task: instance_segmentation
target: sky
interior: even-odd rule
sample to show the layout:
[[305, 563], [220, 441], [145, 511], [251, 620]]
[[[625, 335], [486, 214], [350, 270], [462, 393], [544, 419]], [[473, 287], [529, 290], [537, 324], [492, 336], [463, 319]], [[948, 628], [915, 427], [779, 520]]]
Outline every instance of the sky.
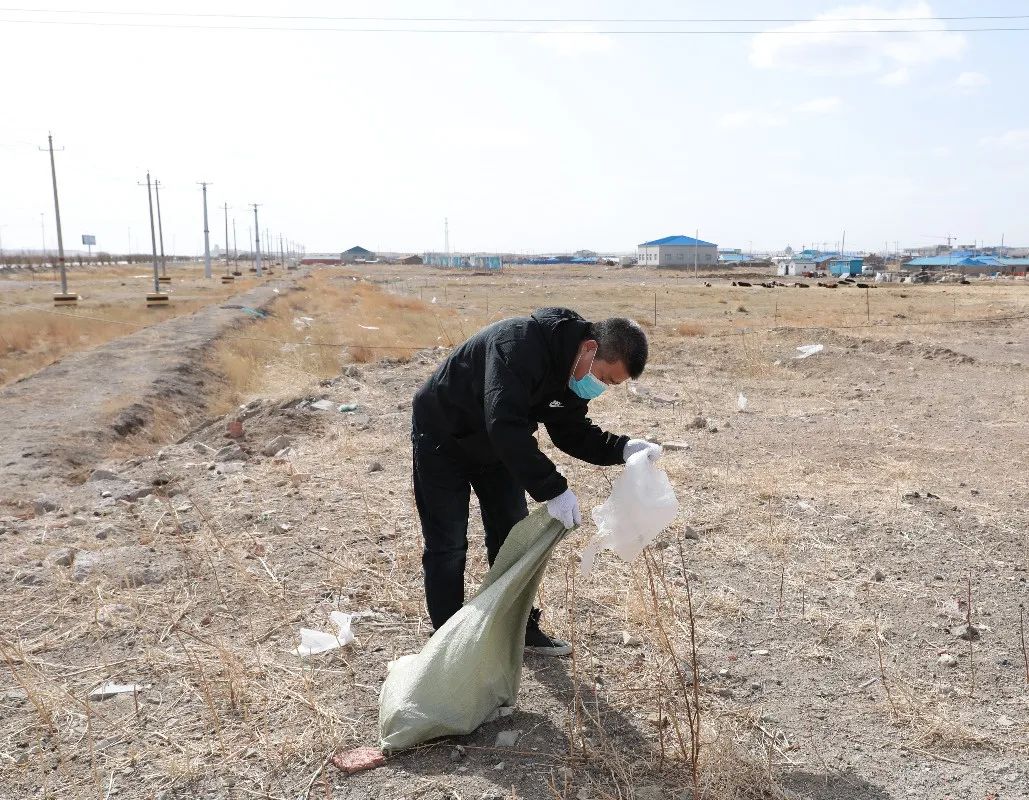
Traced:
[[[629, 253], [640, 242], [673, 234], [696, 234], [723, 247], [763, 250], [823, 246], [872, 249], [980, 242], [1029, 245], [1029, 107], [1024, 99], [1029, 71], [1029, 31], [970, 31], [961, 28], [1029, 27], [1029, 18], [956, 20], [943, 17], [1029, 14], [1020, 0], [952, 0], [852, 3], [763, 0], [518, 0], [291, 0], [40, 3], [24, 0], [18, 8], [61, 9], [75, 13], [0, 11], [0, 233], [4, 249], [56, 247], [46, 136], [54, 134], [64, 239], [71, 250], [90, 232], [105, 251], [150, 250], [145, 173], [160, 179], [165, 250], [192, 255], [203, 250], [201, 180], [207, 182], [212, 247], [224, 243], [224, 203], [243, 250], [258, 202], [261, 228], [305, 244], [308, 252], [333, 252], [358, 244], [376, 251], [417, 252], [443, 249], [446, 218], [454, 251], [560, 252], [581, 249]], [[410, 22], [339, 19], [365, 17], [539, 19], [543, 22]], [[790, 19], [798, 22], [565, 22], [556, 20], [667, 19]], [[626, 33], [675, 29], [725, 32], [710, 34]], [[383, 28], [432, 28], [433, 33], [383, 32]], [[463, 32], [475, 28], [519, 33]]]

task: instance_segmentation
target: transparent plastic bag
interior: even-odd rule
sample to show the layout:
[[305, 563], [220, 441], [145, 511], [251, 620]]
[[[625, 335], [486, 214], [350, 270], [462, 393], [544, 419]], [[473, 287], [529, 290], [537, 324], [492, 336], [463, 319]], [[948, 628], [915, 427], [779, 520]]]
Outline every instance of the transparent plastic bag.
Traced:
[[621, 474], [614, 480], [611, 494], [603, 504], [592, 509], [592, 516], [598, 530], [581, 553], [581, 571], [586, 577], [591, 573], [596, 556], [603, 549], [612, 550], [626, 562], [634, 560], [656, 536], [673, 522], [679, 511], [679, 504], [667, 474], [648, 459], [646, 452], [640, 452], [631, 456]]

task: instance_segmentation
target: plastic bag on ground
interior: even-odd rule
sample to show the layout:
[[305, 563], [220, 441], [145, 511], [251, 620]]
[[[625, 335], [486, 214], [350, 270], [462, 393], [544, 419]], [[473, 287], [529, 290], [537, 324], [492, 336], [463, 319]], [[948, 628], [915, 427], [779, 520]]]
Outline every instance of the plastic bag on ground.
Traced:
[[515, 705], [519, 688], [524, 648], [524, 632], [535, 594], [553, 549], [565, 533], [565, 528], [541, 506], [511, 530], [479, 592], [439, 629], [419, 653], [401, 657], [391, 663], [379, 697], [380, 746], [385, 750], [401, 750], [434, 738], [471, 733], [500, 708]]
[[673, 522], [679, 511], [679, 504], [666, 473], [649, 460], [645, 451], [630, 456], [623, 471], [614, 481], [611, 496], [601, 505], [592, 509], [592, 517], [599, 530], [590, 540], [581, 555], [581, 570], [584, 576], [590, 576], [596, 555], [603, 549], [612, 550], [626, 562], [634, 560], [656, 536]]
[[301, 628], [300, 633], [301, 641], [297, 648], [291, 651], [294, 655], [305, 657], [329, 651], [346, 645], [354, 641], [355, 637], [351, 629], [352, 620], [356, 616], [333, 610], [330, 614], [330, 619], [336, 624], [339, 630], [338, 634], [333, 634], [313, 629]]

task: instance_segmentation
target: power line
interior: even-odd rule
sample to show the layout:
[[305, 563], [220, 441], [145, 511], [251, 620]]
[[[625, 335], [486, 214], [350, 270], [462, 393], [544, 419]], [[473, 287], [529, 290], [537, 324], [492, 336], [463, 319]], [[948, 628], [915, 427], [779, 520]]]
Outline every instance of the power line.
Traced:
[[275, 20], [374, 22], [518, 23], [589, 23], [593, 24], [614, 23], [624, 24], [749, 23], [858, 22], [925, 22], [944, 21], [1009, 20], [1029, 19], [1029, 14], [1015, 15], [969, 15], [947, 16], [839, 17], [817, 19], [807, 18], [720, 18], [698, 17], [658, 18], [600, 18], [466, 17], [345, 16], [327, 15], [283, 15], [136, 11], [0, 8], [1, 13], [28, 13], [134, 17]]
[[[579, 30], [557, 29], [472, 28], [337, 27], [317, 26], [236, 25], [172, 24], [136, 22], [102, 22], [83, 20], [50, 20], [0, 19], [0, 23], [44, 25], [60, 25], [141, 29], [282, 32], [447, 34], [567, 35], [670, 36], [682, 35], [709, 36], [729, 36], [765, 34], [786, 35], [904, 34], [941, 33], [988, 33], [1029, 31], [1029, 27], [1006, 26], [1002, 27], [928, 28], [924, 27], [894, 28], [829, 29], [718, 29], [703, 30], [663, 29], [583, 29]], [[821, 20], [803, 20], [807, 22], [818, 22]], [[827, 22], [837, 22], [837, 20], [823, 20]]]

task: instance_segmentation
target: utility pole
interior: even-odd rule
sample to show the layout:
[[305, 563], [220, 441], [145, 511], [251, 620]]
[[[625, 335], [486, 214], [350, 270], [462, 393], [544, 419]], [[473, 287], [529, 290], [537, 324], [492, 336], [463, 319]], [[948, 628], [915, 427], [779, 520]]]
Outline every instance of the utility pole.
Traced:
[[166, 263], [163, 239], [163, 230], [159, 192], [159, 182], [155, 178], [154, 183], [154, 190], [157, 208], [157, 217], [158, 233], [160, 246], [161, 282], [170, 282], [166, 270]]
[[699, 239], [699, 229], [696, 229], [695, 231], [694, 260], [694, 274], [695, 280], [698, 276], [698, 261]]
[[78, 298], [68, 295], [66, 270], [63, 243], [63, 237], [60, 214], [54, 153], [53, 140], [52, 134], [48, 134], [48, 148], [51, 167], [55, 214], [58, 244], [58, 260], [61, 282], [61, 295], [54, 298], [56, 302], [67, 304], [75, 304]]
[[232, 222], [233, 234], [233, 267], [234, 265], [233, 273], [234, 277], [238, 271], [238, 251], [237, 242], [236, 221], [234, 217]]
[[226, 275], [230, 275], [229, 237], [228, 234], [228, 214], [227, 216], [228, 207], [227, 203], [224, 203], [224, 208], [225, 246], [225, 257]]
[[448, 218], [445, 217], [444, 223], [445, 229], [445, 243], [446, 265], [449, 269], [451, 260], [450, 257], [449, 230]]
[[207, 190], [208, 182], [198, 182], [202, 186], [203, 200], [204, 241], [204, 275], [205, 279], [211, 279], [212, 273], [209, 240], [208, 218], [207, 207]]
[[259, 236], [258, 209], [260, 204], [252, 203], [251, 205], [254, 211], [254, 246], [255, 272], [258, 277], [262, 277], [261, 256]]
[[150, 173], [147, 171], [146, 180], [146, 184], [148, 191], [148, 200], [150, 219], [150, 225], [152, 245], [153, 261], [154, 295], [160, 294], [160, 288], [158, 258], [154, 220], [153, 195], [151, 191], [151, 182]]
[[41, 224], [41, 267], [45, 266], [46, 256], [45, 224], [44, 219], [45, 215], [44, 212], [40, 212]]
[[280, 260], [283, 268], [286, 268], [286, 264], [285, 253], [283, 246], [283, 238], [281, 234], [279, 234], [279, 240]]

